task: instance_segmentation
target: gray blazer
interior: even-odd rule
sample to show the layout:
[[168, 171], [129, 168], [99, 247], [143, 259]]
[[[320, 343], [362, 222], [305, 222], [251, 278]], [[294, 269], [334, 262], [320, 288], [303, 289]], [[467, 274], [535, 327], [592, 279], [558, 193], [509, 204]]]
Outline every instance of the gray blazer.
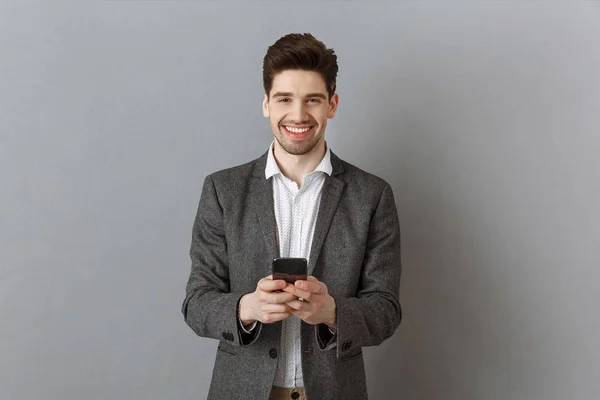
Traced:
[[[331, 152], [333, 172], [325, 181], [312, 244], [309, 269], [315, 277], [326, 284], [337, 305], [337, 336], [332, 337], [325, 325], [311, 325], [301, 322], [302, 370], [308, 400], [367, 399], [367, 394], [362, 347], [378, 345], [391, 336], [400, 323], [401, 309], [398, 298], [401, 271], [400, 256], [400, 228], [392, 190], [385, 181], [341, 160]], [[242, 295], [254, 291], [259, 280], [271, 274], [272, 260], [279, 254], [274, 211], [272, 181], [265, 178], [266, 154], [246, 164], [217, 172], [206, 177], [193, 227], [190, 255], [192, 264], [182, 311], [186, 322], [197, 335], [219, 340], [215, 364], [208, 398], [212, 400], [267, 400], [273, 383], [278, 357], [281, 323], [261, 324], [249, 335], [238, 329], [237, 304]]]

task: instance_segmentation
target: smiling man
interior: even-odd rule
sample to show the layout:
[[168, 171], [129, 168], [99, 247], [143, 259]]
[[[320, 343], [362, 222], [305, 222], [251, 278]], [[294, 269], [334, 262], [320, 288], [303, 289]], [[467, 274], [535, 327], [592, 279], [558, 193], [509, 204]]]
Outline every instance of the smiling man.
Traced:
[[[338, 158], [329, 148], [325, 139], [326, 122], [335, 116], [339, 100], [336, 90], [337, 58], [334, 51], [309, 34], [288, 34], [269, 47], [263, 63], [263, 82], [265, 93], [262, 108], [264, 116], [269, 119], [274, 138], [266, 153], [252, 162], [210, 174], [205, 180], [193, 228], [190, 254], [192, 265], [182, 309], [185, 321], [199, 336], [218, 339], [219, 343], [208, 398], [218, 400], [249, 399], [253, 400], [302, 399], [318, 400], [367, 399], [367, 392], [362, 347], [378, 345], [393, 334], [402, 319], [398, 297], [401, 271], [400, 260], [400, 229], [392, 189], [385, 181]], [[308, 262], [308, 278], [293, 283], [272, 279], [272, 260], [279, 257], [305, 258]]]

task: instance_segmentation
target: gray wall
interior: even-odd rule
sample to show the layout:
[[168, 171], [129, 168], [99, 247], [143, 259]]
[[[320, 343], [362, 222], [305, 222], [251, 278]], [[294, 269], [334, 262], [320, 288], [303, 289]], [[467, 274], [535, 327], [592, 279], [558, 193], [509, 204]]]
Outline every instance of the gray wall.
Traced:
[[250, 160], [265, 151], [272, 137], [262, 111], [261, 61], [267, 46], [285, 33], [310, 31], [336, 50], [339, 57], [340, 110], [326, 131], [330, 145], [341, 157], [387, 179], [394, 188], [402, 224], [404, 269], [401, 296], [406, 317], [396, 335], [382, 346], [366, 350], [369, 389], [372, 399], [548, 400], [596, 398], [600, 388], [600, 312], [600, 211], [600, 2], [586, 2], [308, 2], [107, 1], [41, 2], [0, 1], [0, 334], [0, 397], [4, 400], [63, 399], [202, 399], [207, 393], [217, 341], [198, 338], [185, 324], [179, 311], [190, 266], [188, 252], [192, 223], [205, 174]]

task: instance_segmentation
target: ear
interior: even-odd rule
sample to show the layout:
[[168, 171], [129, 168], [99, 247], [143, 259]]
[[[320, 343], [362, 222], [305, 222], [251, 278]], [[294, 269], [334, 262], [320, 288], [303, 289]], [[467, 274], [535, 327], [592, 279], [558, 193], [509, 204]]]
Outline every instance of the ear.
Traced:
[[328, 117], [329, 119], [333, 119], [337, 110], [339, 102], [339, 97], [337, 93], [335, 93], [332, 97], [329, 104], [330, 108], [329, 110]]
[[270, 116], [269, 106], [268, 102], [268, 98], [266, 94], [264, 96], [262, 107], [264, 117], [267, 118]]

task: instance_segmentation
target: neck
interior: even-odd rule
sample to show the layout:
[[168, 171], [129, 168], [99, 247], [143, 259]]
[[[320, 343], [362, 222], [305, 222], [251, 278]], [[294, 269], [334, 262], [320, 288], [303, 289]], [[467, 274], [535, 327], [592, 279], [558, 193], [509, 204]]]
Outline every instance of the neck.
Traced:
[[276, 139], [274, 143], [274, 157], [283, 175], [297, 183], [299, 188], [302, 186], [305, 175], [314, 171], [321, 161], [326, 153], [327, 148], [325, 140], [321, 139], [311, 151], [302, 155], [294, 155], [286, 152], [279, 144]]

